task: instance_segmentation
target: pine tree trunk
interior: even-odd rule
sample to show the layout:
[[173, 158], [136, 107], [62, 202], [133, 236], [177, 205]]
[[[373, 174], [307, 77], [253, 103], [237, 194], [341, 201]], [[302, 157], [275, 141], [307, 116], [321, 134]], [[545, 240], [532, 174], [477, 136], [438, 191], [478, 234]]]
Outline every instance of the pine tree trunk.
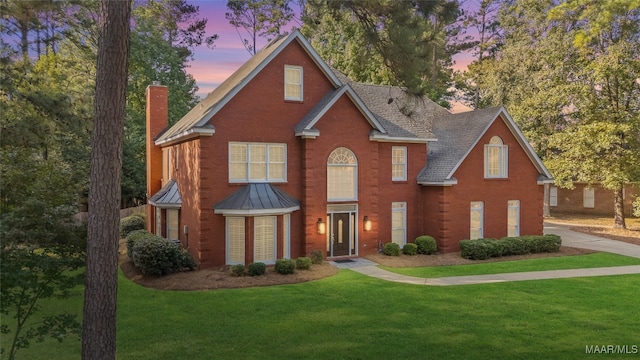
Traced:
[[82, 338], [82, 359], [116, 359], [116, 315], [120, 193], [121, 166], [130, 36], [130, 23], [131, 1], [110, 0], [101, 0], [99, 17], [100, 33], [96, 77], [96, 87], [94, 105], [94, 124], [91, 142], [91, 159], [87, 255]]
[[626, 229], [626, 224], [624, 210], [623, 188], [621, 187], [618, 189], [614, 190], [614, 229]]

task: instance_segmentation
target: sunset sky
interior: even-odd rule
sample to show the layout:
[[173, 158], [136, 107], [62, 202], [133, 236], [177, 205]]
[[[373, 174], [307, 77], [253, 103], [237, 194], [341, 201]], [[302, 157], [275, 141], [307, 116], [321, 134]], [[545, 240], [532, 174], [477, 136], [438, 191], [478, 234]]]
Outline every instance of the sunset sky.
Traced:
[[[219, 38], [215, 43], [214, 50], [203, 46], [196, 48], [194, 52], [194, 59], [190, 62], [187, 71], [195, 78], [199, 88], [198, 95], [204, 97], [228, 77], [251, 57], [250, 53], [245, 49], [235, 28], [231, 26], [225, 18], [226, 9], [226, 0], [192, 0], [188, 3], [200, 7], [200, 17], [208, 18], [207, 35], [218, 34]], [[470, 60], [469, 56], [460, 55], [454, 58], [456, 63], [454, 68], [459, 69], [466, 68]], [[257, 48], [261, 48], [266, 44], [266, 40], [260, 39]], [[464, 110], [455, 108], [456, 111]]]

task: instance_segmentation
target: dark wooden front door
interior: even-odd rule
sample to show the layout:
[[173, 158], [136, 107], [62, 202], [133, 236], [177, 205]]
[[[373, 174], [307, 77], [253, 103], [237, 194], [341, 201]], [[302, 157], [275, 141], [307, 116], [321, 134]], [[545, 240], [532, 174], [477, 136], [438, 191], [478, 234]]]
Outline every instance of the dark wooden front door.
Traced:
[[350, 254], [351, 237], [350, 220], [350, 213], [333, 213], [332, 216], [331, 232], [332, 248], [332, 256], [345, 256]]

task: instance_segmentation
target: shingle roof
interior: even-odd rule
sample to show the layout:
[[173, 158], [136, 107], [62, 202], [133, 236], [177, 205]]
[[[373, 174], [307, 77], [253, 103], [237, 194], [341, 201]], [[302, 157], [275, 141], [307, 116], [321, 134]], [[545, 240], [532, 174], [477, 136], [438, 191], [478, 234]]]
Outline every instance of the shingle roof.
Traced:
[[499, 106], [450, 115], [437, 118], [433, 123], [432, 130], [439, 141], [429, 144], [427, 158], [427, 164], [418, 175], [418, 183], [426, 185], [451, 184], [457, 181], [452, 175], [485, 133], [491, 124], [502, 115], [503, 120], [533, 164], [539, 172], [538, 182], [547, 182], [553, 179], [546, 168], [504, 107]]
[[212, 126], [207, 124], [219, 109], [223, 106], [238, 92], [285, 47], [294, 40], [298, 40], [308, 52], [310, 50], [310, 55], [318, 64], [322, 68], [324, 68], [326, 75], [337, 85], [341, 84], [335, 75], [319, 57], [298, 30], [294, 30], [290, 35], [281, 37], [275, 39], [264, 48], [252, 57], [204, 99], [188, 112], [185, 116], [159, 136], [155, 141], [159, 144], [173, 140], [198, 129], [213, 129]]
[[370, 110], [375, 116], [391, 137], [406, 138], [435, 139], [434, 135], [430, 130], [432, 121], [438, 117], [444, 116], [450, 113], [426, 97], [420, 98], [408, 96], [402, 89], [398, 87], [386, 85], [378, 85], [350, 82], [349, 84]]
[[221, 214], [230, 213], [247, 215], [254, 214], [262, 214], [287, 213], [300, 209], [300, 202], [278, 188], [268, 183], [252, 183], [244, 186], [232, 194], [222, 201], [213, 206], [214, 211]]
[[441, 183], [454, 180], [453, 173], [471, 150], [475, 144], [501, 111], [502, 107], [489, 108], [444, 116], [434, 119], [432, 130], [438, 141], [430, 144], [428, 150], [427, 163], [418, 176], [418, 183]]
[[165, 184], [160, 190], [149, 199], [149, 203], [154, 206], [161, 208], [181, 208], [181, 197], [178, 188], [177, 182], [172, 179]]

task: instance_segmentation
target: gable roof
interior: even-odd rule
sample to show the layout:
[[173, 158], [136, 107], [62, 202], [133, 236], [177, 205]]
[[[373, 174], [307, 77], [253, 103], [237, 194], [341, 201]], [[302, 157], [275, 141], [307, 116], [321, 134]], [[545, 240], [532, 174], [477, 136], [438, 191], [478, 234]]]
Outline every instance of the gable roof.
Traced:
[[425, 185], [438, 185], [443, 186], [456, 184], [457, 180], [452, 176], [496, 119], [502, 119], [536, 168], [539, 172], [538, 183], [551, 182], [553, 178], [504, 107], [500, 106], [444, 116], [435, 119], [432, 130], [439, 140], [429, 146], [427, 158], [427, 165], [423, 168], [418, 176], [418, 183]]
[[278, 188], [268, 183], [252, 183], [245, 186], [233, 193], [225, 199], [213, 206], [214, 213], [228, 215], [259, 215], [289, 213], [300, 209], [300, 202]]
[[294, 40], [299, 42], [308, 54], [336, 87], [342, 85], [340, 81], [299, 31], [295, 30], [289, 35], [275, 39], [251, 58], [199, 103], [181, 119], [158, 137], [155, 141], [156, 145], [168, 144], [200, 135], [211, 135], [216, 131], [213, 126], [207, 124], [212, 117], [227, 103], [284, 49]]
[[336, 102], [342, 95], [346, 94], [373, 128], [376, 131], [383, 133], [387, 132], [377, 119], [348, 84], [345, 84], [336, 89], [328, 94], [316, 104], [312, 110], [295, 126], [294, 130], [296, 136], [314, 137], [319, 135], [319, 131], [313, 127], [320, 119]]

